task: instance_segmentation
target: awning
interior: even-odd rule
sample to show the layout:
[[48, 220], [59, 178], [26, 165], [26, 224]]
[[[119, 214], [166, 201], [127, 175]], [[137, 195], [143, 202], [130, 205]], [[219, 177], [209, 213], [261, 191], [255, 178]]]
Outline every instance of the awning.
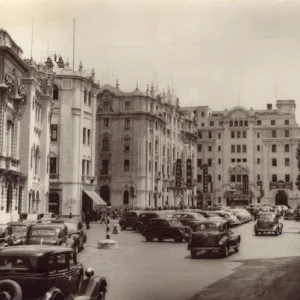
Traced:
[[107, 206], [107, 203], [94, 191], [83, 190], [83, 191], [95, 204], [103, 206]]

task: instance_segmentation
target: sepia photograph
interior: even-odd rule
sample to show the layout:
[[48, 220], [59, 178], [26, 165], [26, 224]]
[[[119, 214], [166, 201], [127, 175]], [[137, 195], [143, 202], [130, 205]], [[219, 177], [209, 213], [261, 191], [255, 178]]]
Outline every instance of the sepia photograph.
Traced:
[[0, 300], [300, 300], [300, 126], [300, 0], [0, 0]]

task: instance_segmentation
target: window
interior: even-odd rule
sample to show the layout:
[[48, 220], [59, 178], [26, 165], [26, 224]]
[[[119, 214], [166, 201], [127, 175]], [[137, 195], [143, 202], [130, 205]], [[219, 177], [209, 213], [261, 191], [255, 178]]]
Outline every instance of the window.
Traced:
[[218, 133], [218, 137], [220, 140], [221, 136], [221, 133]]
[[197, 180], [198, 182], [202, 182], [202, 175], [197, 175]]
[[130, 128], [130, 119], [129, 118], [125, 118], [125, 128]]
[[285, 125], [289, 125], [289, 120], [285, 120]]
[[234, 174], [232, 175], [231, 176], [231, 182], [236, 182], [236, 178]]
[[239, 126], [242, 127], [243, 127], [243, 121], [239, 121]]
[[205, 116], [205, 112], [202, 111], [201, 113], [201, 117], [204, 117]]
[[88, 105], [91, 106], [92, 100], [92, 93], [93, 92], [89, 91], [88, 96]]
[[53, 100], [59, 100], [59, 90], [57, 85], [53, 85]]
[[241, 182], [242, 180], [242, 176], [243, 175], [239, 174], [237, 176], [237, 182]]
[[101, 174], [103, 175], [107, 175], [109, 170], [109, 160], [107, 159], [103, 159], [102, 162], [102, 167]]
[[202, 145], [199, 145], [197, 146], [198, 152], [202, 152]]
[[197, 159], [197, 166], [200, 167], [202, 166], [202, 159]]
[[86, 144], [86, 128], [83, 128], [83, 144]]
[[260, 145], [257, 145], [257, 151], [260, 151]]
[[130, 151], [130, 139], [129, 138], [125, 138], [124, 141], [124, 151], [127, 151], [125, 152]]
[[285, 174], [285, 182], [290, 182], [290, 175], [289, 174]]
[[87, 129], [87, 145], [91, 145], [91, 130], [89, 129]]
[[246, 121], [248, 120], [244, 121], [244, 127], [248, 127], [248, 121]]
[[130, 171], [130, 161], [127, 159], [125, 159], [124, 162], [124, 171], [126, 172]]
[[57, 158], [55, 157], [50, 157], [50, 174], [57, 174]]
[[208, 159], [208, 166], [212, 166], [212, 159]]
[[210, 121], [210, 126], [213, 127], [214, 126], [214, 122], [212, 121]]
[[218, 180], [221, 181], [221, 175], [219, 173], [218, 178]]
[[235, 163], [235, 159], [233, 157], [231, 160], [232, 163]]
[[235, 138], [235, 131], [231, 131], [231, 138]]
[[277, 182], [277, 176], [278, 175], [274, 174], [272, 176], [272, 182]]
[[231, 145], [231, 153], [235, 153], [235, 145]]
[[289, 158], [285, 158], [285, 166], [288, 167], [290, 166], [290, 159]]
[[274, 126], [275, 124], [275, 120], [271, 120], [271, 125]]
[[104, 151], [108, 151], [110, 147], [108, 146], [110, 146], [109, 143], [109, 138], [108, 137], [104, 137], [103, 140], [102, 150]]
[[66, 253], [61, 253], [56, 255], [56, 268], [58, 272], [60, 272], [64, 271], [68, 269], [68, 261], [66, 255]]
[[289, 130], [285, 130], [285, 137], [290, 137], [290, 133]]
[[82, 163], [82, 176], [86, 175], [85, 174], [85, 170], [86, 162], [83, 158]]
[[109, 110], [109, 102], [104, 102], [104, 110], [107, 110], [105, 111]]
[[221, 149], [221, 146], [218, 146], [218, 150], [220, 153]]
[[247, 159], [245, 158], [243, 158], [243, 162], [247, 162]]
[[241, 145], [237, 145], [237, 153], [241, 153]]
[[260, 181], [260, 174], [257, 174], [257, 180]]
[[247, 138], [247, 132], [245, 131], [241, 132], [243, 133], [243, 138]]
[[125, 101], [125, 110], [131, 110], [131, 101]]
[[212, 139], [212, 132], [208, 132], [208, 138], [211, 139]]
[[272, 152], [275, 153], [277, 152], [277, 146], [276, 145], [272, 145]]
[[272, 166], [275, 167], [277, 166], [277, 159], [276, 158], [272, 158]]
[[201, 127], [205, 127], [205, 123], [201, 123]]
[[241, 132], [239, 131], [237, 131], [237, 138], [241, 138]]
[[235, 121], [234, 124], [235, 127], [238, 127], [238, 121]]
[[276, 130], [272, 130], [272, 137], [274, 138], [278, 137], [277, 136]]
[[243, 153], [246, 153], [247, 151], [247, 145], [243, 145]]
[[221, 159], [218, 159], [218, 164], [221, 165], [222, 161], [221, 163]]
[[51, 141], [57, 141], [58, 139], [58, 125], [54, 124], [56, 125], [52, 124], [51, 127]]
[[106, 128], [110, 127], [109, 126], [109, 119], [105, 118], [104, 120], [103, 118], [103, 126]]
[[257, 164], [260, 164], [260, 158], [257, 158]]
[[241, 161], [240, 157], [239, 159], [238, 157], [237, 162], [240, 163]]
[[262, 122], [261, 120], [257, 120], [257, 126], [261, 126]]
[[153, 171], [152, 170], [152, 163], [153, 162], [149, 161], [149, 172]]
[[290, 146], [291, 145], [287, 144], [285, 146], [285, 152], [290, 152]]
[[202, 139], [202, 132], [200, 130], [198, 133], [198, 138], [201, 139]]
[[211, 152], [212, 150], [212, 146], [208, 146], [208, 151]]
[[257, 138], [260, 138], [260, 133], [258, 131], [257, 136]]
[[230, 121], [229, 123], [229, 127], [233, 127], [233, 121]]

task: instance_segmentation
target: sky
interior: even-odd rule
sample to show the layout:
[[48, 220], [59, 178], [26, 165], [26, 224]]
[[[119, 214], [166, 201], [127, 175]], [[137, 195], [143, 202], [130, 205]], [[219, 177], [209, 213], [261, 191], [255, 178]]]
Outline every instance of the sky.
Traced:
[[193, 106], [208, 105], [214, 110], [230, 109], [234, 106], [240, 105], [247, 108], [264, 109], [267, 103], [275, 103], [277, 99], [295, 99], [297, 106], [297, 120], [300, 120], [300, 1], [286, 0], [172, 0], [107, 1], [95, 0], [0, 0], [0, 14], [1, 26], [9, 32], [15, 41], [24, 50], [24, 57], [30, 57], [31, 47], [32, 19], [34, 19], [32, 52], [34, 59], [38, 61], [45, 60], [47, 55], [60, 54], [72, 64], [73, 42], [73, 21], [75, 17], [75, 68], [82, 62], [85, 69], [95, 69], [97, 79], [101, 85], [106, 83], [114, 85], [118, 78], [121, 90], [130, 91], [136, 89], [136, 83], [143, 92], [152, 81], [161, 91], [174, 88], [182, 106]]

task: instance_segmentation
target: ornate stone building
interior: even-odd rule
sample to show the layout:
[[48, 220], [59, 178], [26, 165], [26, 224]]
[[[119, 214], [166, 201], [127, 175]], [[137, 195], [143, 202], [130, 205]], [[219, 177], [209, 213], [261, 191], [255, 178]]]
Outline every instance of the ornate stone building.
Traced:
[[23, 193], [23, 189], [26, 178], [20, 171], [20, 161], [19, 157], [20, 141], [20, 124], [26, 105], [26, 90], [21, 84], [23, 75], [28, 71], [28, 67], [22, 59], [22, 50], [12, 39], [8, 33], [4, 30], [0, 29], [0, 219], [2, 223], [13, 220], [18, 220], [19, 216], [18, 213], [22, 207]]
[[52, 87], [54, 79], [53, 66], [45, 64], [37, 64], [31, 60], [24, 60], [28, 66], [29, 71], [22, 80], [27, 92], [27, 103], [23, 118], [21, 122], [21, 142], [22, 146], [20, 150], [21, 170], [27, 177], [27, 181], [24, 188], [24, 200], [22, 208], [22, 213], [43, 213], [48, 211], [49, 179], [49, 160], [50, 138], [50, 125], [52, 98]]
[[296, 105], [294, 100], [278, 100], [274, 109], [271, 103], [263, 110], [246, 109], [242, 107], [235, 107], [231, 110], [217, 111], [212, 111], [209, 107], [205, 106], [190, 108], [195, 114], [198, 125], [198, 196], [207, 204], [219, 203], [226, 204], [232, 203], [243, 205], [251, 203], [288, 204], [293, 205], [300, 200], [300, 194], [295, 185], [295, 181], [298, 173], [297, 168], [297, 163], [295, 155], [300, 132], [295, 115]]
[[57, 213], [68, 214], [71, 212], [74, 215], [81, 214], [81, 209], [91, 209], [93, 206], [93, 202], [101, 203], [100, 197], [95, 193], [94, 188], [96, 183], [95, 170], [95, 139], [96, 117], [96, 97], [99, 86], [95, 82], [95, 76], [94, 72], [88, 73], [84, 71], [81, 64], [78, 70], [73, 71], [69, 66], [68, 62], [65, 64], [61, 57], [58, 59], [54, 58], [54, 66], [53, 70], [56, 74], [55, 81], [53, 88], [53, 100], [54, 104], [51, 122], [50, 164], [49, 168], [50, 174], [49, 211]]
[[[120, 91], [118, 81], [115, 88], [109, 85], [103, 86], [97, 96], [98, 109], [97, 113], [96, 160], [97, 191], [104, 200], [114, 206], [128, 206], [141, 207], [152, 206], [156, 207], [168, 205], [192, 205], [194, 200], [196, 172], [196, 147], [197, 137], [195, 133], [196, 129], [193, 113], [180, 108], [178, 99], [169, 91], [165, 93], [159, 93], [155, 91], [153, 86], [144, 93], [137, 88], [132, 92]], [[175, 163], [180, 158], [179, 175], [176, 185]]]

